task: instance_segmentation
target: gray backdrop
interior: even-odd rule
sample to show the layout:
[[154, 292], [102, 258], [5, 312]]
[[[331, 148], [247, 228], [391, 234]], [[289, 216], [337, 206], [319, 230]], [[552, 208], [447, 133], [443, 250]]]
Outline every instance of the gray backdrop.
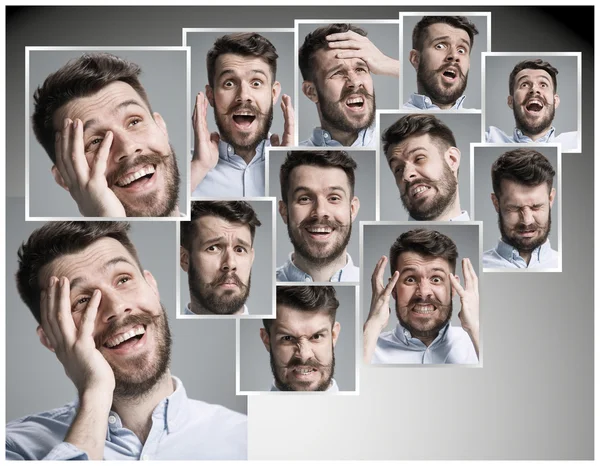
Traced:
[[[594, 215], [594, 99], [583, 101], [583, 156], [568, 157], [563, 166], [563, 272], [559, 274], [484, 274], [480, 279], [481, 300], [485, 300], [485, 367], [475, 370], [420, 370], [416, 367], [393, 370], [368, 365], [360, 368], [360, 396], [312, 397], [249, 397], [249, 459], [254, 460], [341, 460], [494, 460], [590, 460], [594, 458], [594, 267]], [[399, 11], [439, 11], [439, 6], [379, 6], [366, 3], [344, 7], [323, 5], [283, 7], [273, 6], [134, 7], [6, 7], [6, 111], [6, 187], [8, 196], [24, 197], [25, 105], [25, 46], [42, 44], [54, 46], [182, 45], [182, 27], [212, 27], [216, 24], [232, 27], [272, 27], [294, 27], [295, 18], [338, 18], [342, 10], [346, 19], [398, 19]], [[493, 51], [582, 51], [583, 95], [594, 96], [594, 7], [468, 6], [444, 6], [447, 11], [491, 11], [493, 20]], [[24, 217], [22, 208], [8, 212], [6, 224]], [[6, 334], [14, 333], [11, 319], [6, 320]], [[290, 422], [290, 413], [314, 413], [318, 415], [295, 416]], [[33, 319], [29, 318], [29, 331], [33, 333]], [[200, 377], [206, 377], [206, 371], [196, 371]], [[233, 390], [229, 382], [222, 387]]]
[[[273, 121], [270, 132], [283, 137], [284, 122], [283, 113], [280, 107], [282, 93], [290, 96], [294, 106], [293, 78], [294, 80], [293, 70], [294, 36], [293, 32], [264, 32], [247, 29], [246, 32], [256, 32], [269, 40], [275, 47], [278, 55], [276, 80], [281, 83], [281, 92], [273, 110]], [[205, 87], [208, 83], [206, 59], [207, 54], [218, 38], [234, 32], [224, 28], [218, 32], [210, 31], [187, 31], [186, 36], [186, 45], [190, 47], [191, 53], [191, 87], [190, 116], [193, 113], [196, 97], [199, 92], [205, 93]], [[218, 131], [214, 117], [214, 109], [209, 105], [207, 112], [207, 126], [212, 133]], [[192, 148], [194, 140], [193, 127], [191, 127], [190, 136], [190, 144]], [[226, 25], [227, 21], [220, 23], [211, 24], [210, 26], [217, 26]], [[271, 24], [270, 27], [279, 28], [285, 27], [278, 24]]]
[[[398, 43], [399, 29], [398, 24], [388, 24], [373, 22], [355, 22], [353, 24], [362, 28], [368, 33], [368, 37], [375, 46], [387, 56], [395, 59], [399, 59], [399, 47]], [[298, 143], [307, 139], [311, 136], [314, 128], [321, 125], [315, 104], [306, 97], [302, 91], [302, 75], [298, 67], [296, 86], [298, 97], [297, 121], [298, 127]], [[375, 96], [376, 109], [394, 109], [399, 107], [398, 79], [394, 77], [372, 74]], [[327, 23], [320, 23], [316, 24], [304, 23], [298, 25], [297, 34], [298, 48], [301, 47], [307, 34], [322, 26], [326, 27]], [[321, 19], [326, 19], [326, 16], [315, 11], [316, 15], [312, 15]], [[348, 10], [344, 9], [343, 15], [346, 19]], [[337, 22], [335, 14], [331, 23]], [[298, 19], [308, 17], [304, 15], [297, 17]], [[337, 10], [338, 13], [343, 10]], [[298, 59], [296, 56], [296, 64]]]
[[[468, 19], [475, 24], [479, 32], [474, 38], [474, 45], [471, 52], [469, 72], [467, 87], [465, 91], [466, 97], [464, 103], [465, 109], [481, 109], [481, 52], [485, 52], [489, 51], [487, 47], [488, 37], [487, 16], [473, 16], [467, 15]], [[401, 90], [403, 99], [402, 103], [407, 102], [411, 94], [417, 92], [417, 84], [416, 71], [411, 64], [409, 60], [409, 54], [412, 49], [412, 34], [414, 26], [421, 20], [423, 16], [409, 16], [400, 14], [403, 28], [401, 41], [402, 57]], [[468, 11], [473, 11], [470, 7]], [[430, 14], [435, 15], [434, 11]]]
[[[498, 215], [492, 203], [491, 196], [493, 190], [491, 176], [491, 167], [494, 161], [505, 152], [514, 148], [514, 146], [506, 146], [504, 147], [474, 147], [474, 199], [475, 206], [474, 219], [483, 221], [483, 252], [493, 248], [497, 245], [500, 234], [498, 224]], [[556, 171], [553, 184], [556, 194], [552, 210], [552, 224], [549, 237], [552, 248], [561, 252], [558, 237], [558, 233], [561, 217], [560, 207], [562, 202], [561, 193], [558, 188], [559, 171], [557, 166], [558, 152], [557, 148], [549, 146], [535, 146], [531, 147], [547, 158]]]
[[[374, 150], [355, 150], [346, 152], [358, 163], [355, 172], [355, 195], [360, 199], [360, 209], [353, 223], [353, 229], [347, 251], [351, 256], [355, 266], [360, 266], [359, 251], [359, 221], [375, 220], [375, 204], [376, 188], [374, 183], [376, 170], [376, 154]], [[268, 171], [269, 183], [267, 195], [276, 197], [277, 213], [277, 225], [276, 266], [278, 267], [284, 264], [293, 248], [288, 235], [287, 228], [278, 211], [278, 203], [281, 198], [281, 188], [279, 178], [280, 168], [287, 154], [287, 150], [269, 149]]]
[[[188, 159], [185, 155], [187, 150], [186, 139], [187, 123], [186, 102], [187, 79], [186, 50], [115, 50], [108, 47], [100, 51], [110, 53], [129, 60], [139, 65], [142, 70], [140, 80], [146, 91], [153, 111], [161, 114], [167, 126], [170, 142], [176, 154], [181, 177], [179, 189], [179, 203], [180, 211], [187, 214], [189, 198], [187, 187]], [[45, 218], [81, 217], [77, 205], [68, 192], [56, 183], [51, 172], [52, 162], [47, 154], [35, 137], [31, 123], [28, 127], [29, 155], [29, 174], [28, 179], [30, 216]], [[27, 83], [29, 100], [28, 117], [32, 117], [34, 109], [33, 95], [38, 86], [41, 86], [48, 75], [56, 71], [71, 59], [76, 58], [91, 50], [69, 50], [45, 51], [29, 51], [29, 79]], [[47, 41], [33, 41], [26, 44], [38, 44], [50, 45]]]
[[560, 96], [560, 104], [556, 111], [552, 125], [556, 128], [557, 134], [572, 131], [577, 131], [577, 124], [580, 117], [577, 110], [577, 95], [578, 91], [577, 68], [577, 56], [557, 56], [540, 54], [532, 55], [523, 54], [523, 55], [497, 56], [485, 56], [485, 98], [484, 127], [487, 132], [489, 126], [496, 126], [511, 136], [515, 127], [513, 110], [508, 107], [507, 100], [509, 93], [509, 77], [512, 70], [517, 63], [524, 60], [540, 58], [548, 62], [558, 69], [556, 93]]
[[[462, 211], [466, 210], [472, 216], [470, 201], [470, 160], [469, 151], [471, 142], [480, 142], [481, 138], [480, 128], [481, 122], [481, 114], [477, 113], [436, 113], [436, 117], [449, 127], [453, 132], [458, 147], [461, 152], [461, 158], [459, 172], [459, 192]], [[380, 220], [408, 220], [408, 213], [404, 208], [401, 201], [399, 191], [392, 173], [387, 162], [381, 141], [381, 136], [385, 130], [401, 118], [405, 113], [393, 114], [380, 114], [380, 133], [379, 137], [380, 151]]]
[[[335, 348], [335, 357], [336, 361], [334, 373], [334, 377], [341, 391], [354, 391], [356, 387], [356, 366], [355, 362], [356, 348], [356, 311], [355, 286], [338, 286], [334, 287], [340, 304], [336, 315], [336, 321], [340, 323], [340, 332]], [[240, 391], [269, 392], [273, 377], [269, 362], [269, 355], [260, 337], [260, 328], [264, 327], [261, 319], [244, 319], [239, 321], [240, 329], [239, 359], [240, 367]]]
[[[254, 209], [258, 218], [261, 222], [261, 226], [256, 228], [254, 242], [255, 256], [252, 268], [252, 280], [250, 293], [246, 304], [251, 315], [273, 315], [275, 311], [272, 305], [274, 298], [274, 286], [275, 280], [273, 266], [273, 201], [266, 200], [246, 200]], [[178, 267], [180, 280], [180, 314], [190, 301], [188, 274]]]
[[[480, 262], [481, 253], [479, 241], [479, 224], [469, 224], [436, 225], [429, 222], [411, 222], [400, 225], [364, 225], [363, 259], [366, 266], [361, 270], [361, 285], [363, 290], [361, 300], [361, 323], [364, 324], [369, 313], [372, 293], [371, 278], [378, 260], [384, 255], [388, 258], [384, 275], [383, 283], [387, 284], [391, 276], [389, 258], [390, 248], [398, 236], [407, 231], [417, 228], [424, 228], [437, 231], [450, 237], [456, 244], [459, 255], [457, 259], [455, 274], [460, 277], [460, 282], [464, 287], [464, 280], [461, 261], [464, 258], [469, 258], [481, 283]], [[458, 315], [460, 308], [460, 298], [457, 293], [453, 299], [453, 312], [451, 324], [460, 326]], [[398, 322], [395, 312], [395, 302], [392, 296], [390, 302], [391, 313], [386, 330], [392, 330]], [[485, 320], [485, 297], [481, 292], [480, 285], [480, 315], [481, 334], [484, 335], [484, 327], [481, 323]]]
[[[157, 281], [162, 302], [167, 311], [172, 332], [173, 342], [171, 372], [181, 379], [190, 398], [223, 405], [239, 412], [246, 413], [246, 398], [235, 395], [235, 325], [233, 321], [205, 321], [175, 320], [176, 287], [174, 278], [178, 260], [175, 237], [175, 224], [171, 222], [132, 222], [131, 236], [143, 267], [151, 272]], [[61, 364], [53, 353], [41, 345], [36, 333], [37, 323], [29, 310], [19, 297], [14, 276], [17, 270], [17, 250], [35, 229], [41, 227], [45, 222], [25, 222], [20, 214], [24, 211], [24, 199], [8, 199], [7, 214], [13, 220], [7, 224], [6, 247], [7, 256], [6, 303], [8, 311], [6, 315], [6, 357], [6, 419], [10, 420], [23, 416], [59, 407], [75, 399], [76, 391], [72, 382], [65, 374]]]

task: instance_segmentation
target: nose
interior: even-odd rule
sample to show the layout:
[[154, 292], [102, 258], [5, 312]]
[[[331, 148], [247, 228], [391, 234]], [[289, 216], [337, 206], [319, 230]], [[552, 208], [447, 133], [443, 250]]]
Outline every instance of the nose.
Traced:
[[535, 221], [533, 214], [533, 212], [528, 208], [523, 208], [520, 210], [522, 222], [526, 225], [530, 225], [534, 223]]
[[417, 178], [417, 173], [415, 165], [410, 163], [406, 163], [408, 164], [405, 164], [402, 170], [402, 176], [404, 180], [404, 181], [409, 182], [414, 179]]
[[355, 89], [359, 88], [364, 87], [363, 78], [364, 80], [364, 73], [358, 73], [354, 70], [350, 70], [347, 75], [346, 86], [347, 87], [351, 89]]
[[451, 62], [455, 61], [459, 63], [460, 58], [460, 54], [458, 52], [457, 48], [452, 46], [448, 46], [447, 52], [446, 61]]
[[329, 218], [328, 201], [324, 198], [318, 197], [314, 202], [313, 207], [312, 216], [319, 218]]
[[541, 93], [541, 89], [539, 85], [536, 83], [532, 83], [530, 88], [529, 90], [529, 94], [539, 94]]
[[432, 292], [431, 287], [429, 280], [425, 279], [423, 279], [418, 282], [417, 291], [417, 295], [421, 297], [422, 298], [427, 298], [432, 296]]
[[125, 131], [113, 131], [113, 141], [111, 147], [111, 157], [115, 163], [122, 163], [129, 157], [136, 156], [143, 153], [144, 143], [143, 139], [141, 137], [133, 135]]
[[231, 248], [226, 248], [224, 251], [221, 269], [224, 272], [229, 272], [237, 270], [237, 264], [235, 251]]
[[301, 339], [298, 343], [296, 351], [296, 355], [298, 359], [300, 359], [303, 363], [309, 360], [314, 357], [314, 355], [311, 344], [307, 340]]
[[247, 102], [252, 102], [252, 89], [250, 85], [250, 83], [244, 82], [242, 82], [238, 88], [238, 92], [236, 98], [236, 102], [240, 103]]
[[120, 319], [126, 314], [132, 311], [131, 303], [118, 292], [114, 290], [103, 289], [102, 292], [101, 299], [98, 311], [102, 322], [107, 323], [115, 319]]

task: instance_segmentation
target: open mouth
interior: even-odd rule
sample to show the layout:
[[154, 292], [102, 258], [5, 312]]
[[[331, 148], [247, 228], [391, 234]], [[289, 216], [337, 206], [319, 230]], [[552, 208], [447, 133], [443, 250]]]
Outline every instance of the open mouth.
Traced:
[[320, 240], [326, 239], [330, 237], [334, 230], [333, 228], [326, 226], [308, 226], [305, 230], [309, 233], [311, 237], [315, 239]]
[[350, 98], [346, 100], [345, 104], [349, 107], [355, 109], [362, 109], [365, 103], [365, 101], [364, 97], [353, 97], [355, 98]]
[[256, 119], [256, 115], [249, 112], [238, 112], [233, 114], [233, 120], [238, 127], [243, 128], [249, 128]]
[[132, 347], [136, 345], [144, 336], [146, 332], [146, 326], [142, 325], [137, 325], [125, 332], [120, 333], [110, 338], [105, 342], [103, 346], [111, 350], [123, 349], [127, 349]]
[[442, 73], [443, 76], [449, 80], [454, 80], [457, 76], [458, 74], [456, 69], [452, 68], [446, 68]]
[[142, 187], [152, 180], [156, 172], [156, 165], [146, 165], [133, 172], [131, 172], [117, 180], [116, 185], [121, 188], [133, 188]]
[[537, 113], [541, 111], [544, 107], [543, 103], [540, 100], [536, 99], [532, 99], [527, 102], [527, 103], [525, 107], [528, 112], [533, 113]]
[[425, 195], [423, 194], [425, 193], [431, 189], [431, 187], [426, 185], [420, 184], [410, 189], [410, 196], [415, 199], [417, 199]]
[[428, 315], [434, 313], [436, 309], [432, 304], [417, 304], [413, 307], [412, 312], [421, 315]]
[[319, 371], [315, 368], [310, 366], [295, 366], [292, 371], [293, 375], [297, 378], [306, 378], [311, 377], [317, 374], [318, 372]]

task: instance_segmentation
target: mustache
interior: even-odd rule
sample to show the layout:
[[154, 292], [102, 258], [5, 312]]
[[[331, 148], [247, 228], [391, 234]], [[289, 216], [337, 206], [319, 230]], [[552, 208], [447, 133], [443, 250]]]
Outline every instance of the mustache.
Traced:
[[432, 297], [428, 298], [424, 298], [416, 296], [413, 296], [410, 300], [407, 307], [412, 307], [417, 304], [429, 304], [434, 306], [438, 308], [445, 306], [442, 302], [437, 299]]
[[414, 180], [406, 182], [405, 183], [405, 193], [407, 193], [411, 187], [412, 187], [418, 184], [427, 184], [432, 186], [436, 186], [436, 182], [433, 180], [426, 178], [419, 178]]
[[542, 226], [537, 223], [533, 223], [531, 224], [518, 224], [516, 229], [520, 232], [531, 230], [537, 230], [541, 228]]
[[446, 70], [450, 68], [451, 68], [456, 72], [458, 76], [464, 79], [466, 76], [459, 67], [453, 64], [445, 64], [447, 65], [443, 65], [436, 70], [436, 72], [438, 72], [442, 73]]
[[146, 314], [140, 314], [138, 315], [129, 315], [118, 321], [112, 320], [104, 331], [94, 337], [96, 348], [100, 348], [107, 340], [111, 336], [122, 331], [123, 329], [139, 325], [146, 327], [161, 318], [162, 318], [162, 315], [151, 316]]
[[134, 158], [132, 157], [127, 157], [127, 160], [121, 164], [111, 173], [107, 174], [107, 183], [109, 187], [114, 186], [118, 180], [127, 174], [133, 167], [145, 165], [153, 165], [157, 166], [165, 162], [166, 158], [173, 154], [162, 155], [158, 154], [142, 154]]
[[323, 226], [335, 229], [343, 228], [345, 225], [341, 224], [341, 223], [334, 220], [313, 218], [309, 218], [304, 220], [299, 223], [298, 228], [305, 228], [316, 225]]
[[234, 114], [243, 110], [249, 111], [249, 112], [253, 113], [256, 117], [260, 117], [265, 115], [265, 113], [261, 112], [259, 108], [249, 103], [241, 104], [239, 104], [231, 108], [230, 108], [226, 114], [227, 115], [233, 116]]
[[219, 286], [224, 283], [233, 281], [238, 287], [243, 288], [248, 288], [235, 273], [225, 273], [210, 282], [210, 287], [215, 287]]
[[323, 365], [312, 359], [306, 361], [302, 361], [301, 359], [295, 357], [289, 361], [284, 367], [287, 369], [293, 369], [300, 366], [313, 368], [318, 370], [321, 369], [325, 369], [332, 366], [330, 365]]
[[374, 96], [373, 94], [369, 94], [364, 88], [352, 89], [348, 89], [346, 88], [341, 91], [339, 102], [345, 101], [346, 100], [348, 96], [358, 94], [363, 96], [368, 99], [373, 100]]

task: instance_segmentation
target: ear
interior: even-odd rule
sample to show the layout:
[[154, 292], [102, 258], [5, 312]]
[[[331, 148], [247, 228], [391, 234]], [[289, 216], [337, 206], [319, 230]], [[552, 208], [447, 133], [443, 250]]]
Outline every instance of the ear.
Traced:
[[557, 109], [559, 107], [560, 103], [560, 99], [558, 94], [554, 94], [554, 101], [555, 109]]
[[272, 90], [272, 101], [274, 106], [277, 103], [279, 96], [281, 92], [281, 87], [280, 82], [276, 81], [273, 83]]
[[185, 247], [181, 246], [180, 247], [180, 266], [183, 271], [187, 273], [189, 269], [189, 253]]
[[461, 159], [461, 153], [459, 149], [455, 147], [451, 147], [445, 152], [444, 156], [447, 163], [455, 174], [456, 174], [459, 168]]
[[144, 273], [144, 277], [159, 300], [160, 300], [160, 295], [158, 289], [157, 283], [155, 279], [151, 273], [147, 270], [144, 270], [143, 275]]
[[409, 61], [415, 70], [419, 70], [418, 69], [420, 58], [419, 52], [415, 49], [412, 49], [409, 53]]
[[357, 215], [360, 208], [360, 202], [358, 197], [354, 196], [351, 202], [351, 221], [353, 222], [355, 219]]
[[56, 165], [53, 165], [51, 171], [53, 175], [55, 182], [64, 189], [68, 192], [69, 192], [69, 188], [68, 187], [64, 181]]
[[514, 103], [513, 97], [509, 95], [507, 98], [507, 104], [511, 110], [512, 108], [513, 110], [513, 101]]
[[395, 301], [397, 301], [397, 294], [396, 287], [398, 282], [396, 282], [396, 284], [393, 288], [391, 294]]
[[212, 88], [208, 85], [206, 85], [205, 88], [205, 93], [208, 100], [212, 108], [213, 107], [215, 106], [214, 101], [214, 93]]
[[261, 328], [260, 331], [260, 337], [267, 351], [270, 352], [270, 337], [268, 332], [265, 328]]
[[305, 95], [314, 103], [318, 103], [318, 97], [314, 83], [310, 81], [304, 81], [302, 85], [302, 90]]
[[340, 323], [339, 322], [335, 322], [332, 329], [333, 346], [335, 346], [338, 338], [341, 327]]
[[54, 348], [51, 345], [41, 325], [38, 325], [36, 331], [37, 334], [42, 345], [48, 349], [53, 352], [55, 352]]
[[491, 199], [495, 209], [498, 214], [500, 212], [499, 205], [499, 201], [495, 194], [493, 193], [491, 193]]
[[[451, 294], [453, 298], [456, 294], [456, 290], [455, 288], [451, 286], [452, 293]], [[455, 274], [454, 276], [456, 280], [460, 283], [460, 279], [458, 275]]]
[[161, 115], [157, 112], [153, 112], [153, 117], [156, 123], [163, 133], [168, 137], [168, 133], [166, 124], [164, 120]]
[[551, 208], [553, 205], [553, 203], [555, 198], [556, 192], [555, 188], [552, 188], [552, 189], [549, 196], [550, 206]]
[[283, 221], [287, 226], [288, 223], [288, 212], [286, 204], [281, 199], [278, 203], [279, 211], [281, 217]]

